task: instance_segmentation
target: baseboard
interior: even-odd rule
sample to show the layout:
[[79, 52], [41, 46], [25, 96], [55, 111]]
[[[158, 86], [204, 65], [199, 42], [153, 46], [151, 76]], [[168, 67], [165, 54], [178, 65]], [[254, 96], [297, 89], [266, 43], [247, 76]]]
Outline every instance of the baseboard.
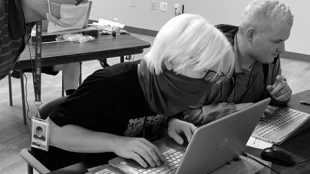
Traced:
[[[300, 61], [310, 62], [310, 55], [298, 53], [286, 51], [281, 55], [281, 59], [282, 58], [290, 59]], [[127, 26], [126, 25], [124, 29], [131, 33], [135, 33], [150, 36], [155, 37], [157, 35], [158, 31], [144, 29], [133, 27]]]
[[298, 53], [286, 51], [287, 52], [284, 52], [281, 56], [281, 58], [284, 58], [294, 60], [302, 61], [306, 62], [310, 62], [310, 55], [309, 55]]
[[124, 29], [129, 32], [132, 33], [141, 34], [143, 35], [155, 37], [157, 35], [158, 31], [151, 30], [138, 28], [129, 26], [125, 26]]

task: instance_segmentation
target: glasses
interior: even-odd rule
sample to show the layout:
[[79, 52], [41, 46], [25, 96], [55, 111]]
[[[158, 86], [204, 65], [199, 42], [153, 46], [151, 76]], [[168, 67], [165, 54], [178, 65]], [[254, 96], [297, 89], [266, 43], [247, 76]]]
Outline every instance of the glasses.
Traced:
[[206, 81], [208, 81], [212, 83], [218, 84], [222, 82], [226, 79], [227, 75], [226, 75], [222, 72], [221, 71], [219, 75], [216, 71], [211, 70], [207, 70], [205, 71], [206, 75], [202, 78]]

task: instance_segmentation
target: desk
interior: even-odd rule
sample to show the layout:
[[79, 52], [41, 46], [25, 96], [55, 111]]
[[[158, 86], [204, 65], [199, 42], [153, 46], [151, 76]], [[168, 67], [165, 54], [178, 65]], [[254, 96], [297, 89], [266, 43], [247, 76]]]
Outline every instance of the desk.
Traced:
[[[59, 64], [65, 64], [69, 63], [100, 59], [105, 58], [117, 57], [121, 57], [121, 62], [124, 62], [124, 55], [131, 55], [138, 54], [142, 53], [144, 48], [150, 47], [150, 44], [135, 37], [127, 34], [125, 35], [120, 35], [116, 37], [110, 36], [112, 35], [100, 36], [93, 41], [81, 44], [74, 42], [68, 42], [50, 43], [42, 44], [42, 57], [41, 66], [51, 66]], [[19, 60], [13, 68], [20, 71], [23, 78], [23, 73], [22, 69], [27, 69], [32, 67], [32, 62], [29, 54], [29, 50], [30, 49], [26, 48], [19, 58]], [[24, 88], [24, 79], [20, 78], [21, 82], [22, 100], [23, 112], [24, 124], [27, 124], [26, 115], [25, 97]], [[30, 45], [32, 59], [34, 59], [35, 53], [34, 51], [35, 47], [34, 45]]]
[[[291, 139], [277, 147], [285, 151], [289, 154], [293, 156], [296, 162], [302, 161], [310, 158], [310, 129], [307, 129], [307, 130], [303, 132], [297, 136]], [[310, 113], [310, 106], [301, 104], [300, 103], [301, 100], [309, 99], [310, 95], [310, 90], [309, 90], [293, 95], [288, 105], [291, 108], [302, 111], [308, 113]], [[300, 174], [304, 173], [305, 174], [309, 174], [310, 172], [310, 162], [306, 163], [302, 164], [304, 165], [296, 165], [293, 167], [285, 167], [273, 164], [272, 168], [276, 170], [282, 174]], [[261, 152], [262, 150], [255, 149], [248, 147], [247, 152], [258, 157], [260, 157]]]
[[[306, 130], [297, 136], [279, 146], [282, 149], [293, 156], [297, 162], [310, 158], [310, 129]], [[293, 167], [285, 167], [273, 164], [272, 168], [278, 171], [282, 174], [310, 174], [310, 162], [301, 165], [297, 165]], [[305, 112], [310, 113], [310, 106], [300, 104], [299, 101], [304, 100], [310, 97], [310, 90], [293, 95], [289, 103], [289, 107], [298, 110]], [[64, 173], [64, 174], [68, 173], [77, 174], [86, 173], [88, 166], [84, 163], [80, 163], [49, 173], [50, 174], [57, 174]], [[262, 150], [256, 149], [249, 147], [247, 147], [246, 151], [251, 154], [259, 157]]]

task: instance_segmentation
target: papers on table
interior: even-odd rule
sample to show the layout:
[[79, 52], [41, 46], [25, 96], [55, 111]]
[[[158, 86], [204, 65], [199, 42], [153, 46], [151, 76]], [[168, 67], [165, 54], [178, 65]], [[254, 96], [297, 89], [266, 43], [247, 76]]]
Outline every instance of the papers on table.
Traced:
[[259, 149], [264, 149], [272, 146], [274, 144], [272, 144], [268, 142], [266, 142], [251, 136], [246, 145], [247, 146]]

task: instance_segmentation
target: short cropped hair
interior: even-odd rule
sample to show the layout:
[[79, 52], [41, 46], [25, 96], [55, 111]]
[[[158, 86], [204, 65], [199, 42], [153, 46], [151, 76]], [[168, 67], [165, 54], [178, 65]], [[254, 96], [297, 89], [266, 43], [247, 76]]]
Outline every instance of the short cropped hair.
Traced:
[[243, 18], [241, 23], [241, 27], [248, 26], [248, 25], [259, 28], [261, 26], [265, 26], [261, 24], [263, 22], [262, 18], [266, 19], [273, 23], [273, 24], [278, 23], [282, 23], [284, 22], [292, 26], [294, 17], [291, 12], [290, 8], [282, 2], [278, 0], [254, 0], [245, 8]]
[[43, 128], [39, 126], [37, 126], [36, 129], [36, 131], [43, 131]]
[[[232, 47], [223, 33], [201, 16], [192, 14], [182, 14], [171, 19], [164, 25], [158, 33], [149, 52], [144, 56], [148, 69], [155, 74], [160, 74], [163, 67], [171, 67], [171, 69], [177, 73], [180, 73], [185, 67], [192, 66], [194, 71], [204, 71], [216, 67], [219, 74], [225, 65], [230, 68], [228, 74], [232, 74], [235, 59]], [[226, 56], [229, 52], [231, 56]]]

